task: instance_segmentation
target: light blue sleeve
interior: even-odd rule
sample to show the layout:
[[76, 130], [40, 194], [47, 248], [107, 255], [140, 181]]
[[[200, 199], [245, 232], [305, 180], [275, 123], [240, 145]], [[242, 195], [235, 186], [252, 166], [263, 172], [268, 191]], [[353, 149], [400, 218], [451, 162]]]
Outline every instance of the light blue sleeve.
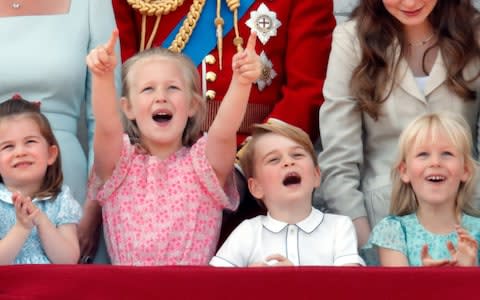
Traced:
[[405, 230], [401, 221], [397, 217], [389, 216], [380, 221], [373, 229], [368, 243], [374, 246], [395, 250], [407, 255], [407, 248]]
[[55, 225], [72, 224], [78, 224], [81, 217], [82, 210], [80, 205], [74, 198], [69, 188], [64, 185], [61, 192], [60, 192], [55, 201], [59, 207], [57, 217], [56, 215]]
[[[116, 24], [111, 1], [107, 0], [87, 0], [89, 3], [89, 20], [90, 38], [88, 48], [88, 53], [93, 49], [99, 45], [105, 44], [109, 39], [113, 30], [116, 28]], [[91, 74], [88, 70], [86, 81], [86, 96], [85, 94], [88, 138], [88, 163], [89, 171], [93, 163], [93, 138], [95, 123], [91, 103]], [[116, 46], [117, 64], [115, 71], [115, 84], [117, 92], [117, 96], [120, 96], [121, 86], [121, 65], [120, 46], [118, 41]]]

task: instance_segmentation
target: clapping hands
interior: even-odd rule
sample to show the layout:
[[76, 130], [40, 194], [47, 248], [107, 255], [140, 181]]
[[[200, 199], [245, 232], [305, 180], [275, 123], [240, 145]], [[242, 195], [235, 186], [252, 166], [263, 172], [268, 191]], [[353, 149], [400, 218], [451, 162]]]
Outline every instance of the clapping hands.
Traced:
[[36, 225], [37, 218], [39, 214], [39, 210], [32, 202], [30, 197], [26, 197], [16, 191], [12, 196], [12, 200], [15, 208], [17, 224], [25, 229], [30, 230]]
[[256, 81], [259, 77], [261, 73], [262, 67], [261, 62], [259, 57], [255, 51], [256, 40], [257, 38], [256, 34], [252, 32], [249, 37], [246, 47], [243, 51], [235, 54], [232, 59], [232, 67], [235, 78], [236, 76], [241, 84], [250, 84]]
[[432, 259], [428, 251], [428, 245], [424, 245], [422, 248], [421, 255], [422, 264], [425, 266], [477, 266], [478, 242], [463, 228], [457, 225], [456, 230], [458, 237], [458, 244], [456, 248], [451, 241], [447, 242], [446, 246], [450, 253], [452, 258], [439, 260]]

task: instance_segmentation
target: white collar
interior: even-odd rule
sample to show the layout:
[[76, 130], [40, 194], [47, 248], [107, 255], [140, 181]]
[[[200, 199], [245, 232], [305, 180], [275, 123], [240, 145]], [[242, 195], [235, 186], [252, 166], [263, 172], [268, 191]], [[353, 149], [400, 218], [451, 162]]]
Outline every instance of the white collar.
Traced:
[[[0, 201], [11, 204], [13, 204], [12, 197], [12, 192], [9, 191], [3, 183], [0, 183]], [[48, 197], [43, 197], [39, 198], [37, 197], [33, 199], [32, 198], [32, 202], [36, 202], [38, 201], [51, 199]]]
[[[325, 214], [313, 207], [312, 208], [311, 213], [306, 218], [295, 224], [298, 227], [303, 231], [307, 233], [313, 232], [322, 222]], [[270, 231], [277, 233], [284, 229], [285, 227], [289, 225], [288, 223], [274, 219], [268, 212], [267, 216], [263, 218], [262, 223], [265, 228]]]

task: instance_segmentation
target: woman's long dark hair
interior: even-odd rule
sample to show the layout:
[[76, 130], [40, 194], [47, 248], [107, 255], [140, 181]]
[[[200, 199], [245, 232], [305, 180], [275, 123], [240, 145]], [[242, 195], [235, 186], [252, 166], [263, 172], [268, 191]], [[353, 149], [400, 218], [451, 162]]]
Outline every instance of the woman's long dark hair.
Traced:
[[[387, 99], [393, 88], [393, 80], [390, 86], [385, 87], [386, 78], [391, 78], [396, 75], [399, 59], [394, 58], [397, 49], [393, 47], [400, 47], [400, 58], [404, 56], [405, 52], [404, 46], [406, 43], [402, 24], [386, 10], [382, 1], [376, 0], [361, 0], [357, 8], [353, 12], [351, 17], [357, 21], [358, 37], [362, 53], [360, 64], [354, 69], [350, 85], [352, 93], [358, 100], [360, 109], [376, 120], [379, 116], [380, 105]], [[468, 83], [480, 75], [480, 69], [473, 79], [464, 77], [462, 72], [468, 63], [476, 59], [480, 59], [480, 48], [478, 44], [477, 30], [479, 29], [479, 16], [478, 12], [469, 0], [439, 0], [428, 18], [438, 36], [438, 40], [436, 44], [440, 50], [447, 69], [447, 87], [466, 101], [475, 99], [475, 92], [468, 88]]]

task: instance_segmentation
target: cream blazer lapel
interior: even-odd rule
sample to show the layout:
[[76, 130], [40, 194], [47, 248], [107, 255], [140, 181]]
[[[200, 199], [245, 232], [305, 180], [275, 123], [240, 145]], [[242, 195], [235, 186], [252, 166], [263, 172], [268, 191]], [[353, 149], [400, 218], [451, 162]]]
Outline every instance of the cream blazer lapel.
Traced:
[[[420, 90], [415, 79], [411, 70], [405, 58], [401, 57], [399, 62], [397, 72], [395, 78], [395, 84], [399, 86], [405, 93], [422, 102], [426, 103], [426, 99], [424, 94]], [[399, 47], [396, 47], [396, 59], [398, 59], [400, 55], [400, 51]]]
[[439, 50], [428, 79], [427, 80], [425, 90], [425, 96], [427, 96], [431, 93], [437, 88], [444, 83], [447, 79], [447, 72], [441, 51]]
[[[439, 51], [432, 67], [432, 69], [426, 83], [425, 92], [420, 91], [420, 90], [412, 72], [405, 58], [400, 59], [398, 68], [397, 73], [396, 83], [401, 87], [404, 92], [410, 95], [414, 98], [420, 101], [425, 103], [427, 102], [426, 97], [438, 87], [446, 80], [446, 71], [443, 59], [440, 51]], [[399, 54], [399, 51], [397, 51], [397, 58]]]

